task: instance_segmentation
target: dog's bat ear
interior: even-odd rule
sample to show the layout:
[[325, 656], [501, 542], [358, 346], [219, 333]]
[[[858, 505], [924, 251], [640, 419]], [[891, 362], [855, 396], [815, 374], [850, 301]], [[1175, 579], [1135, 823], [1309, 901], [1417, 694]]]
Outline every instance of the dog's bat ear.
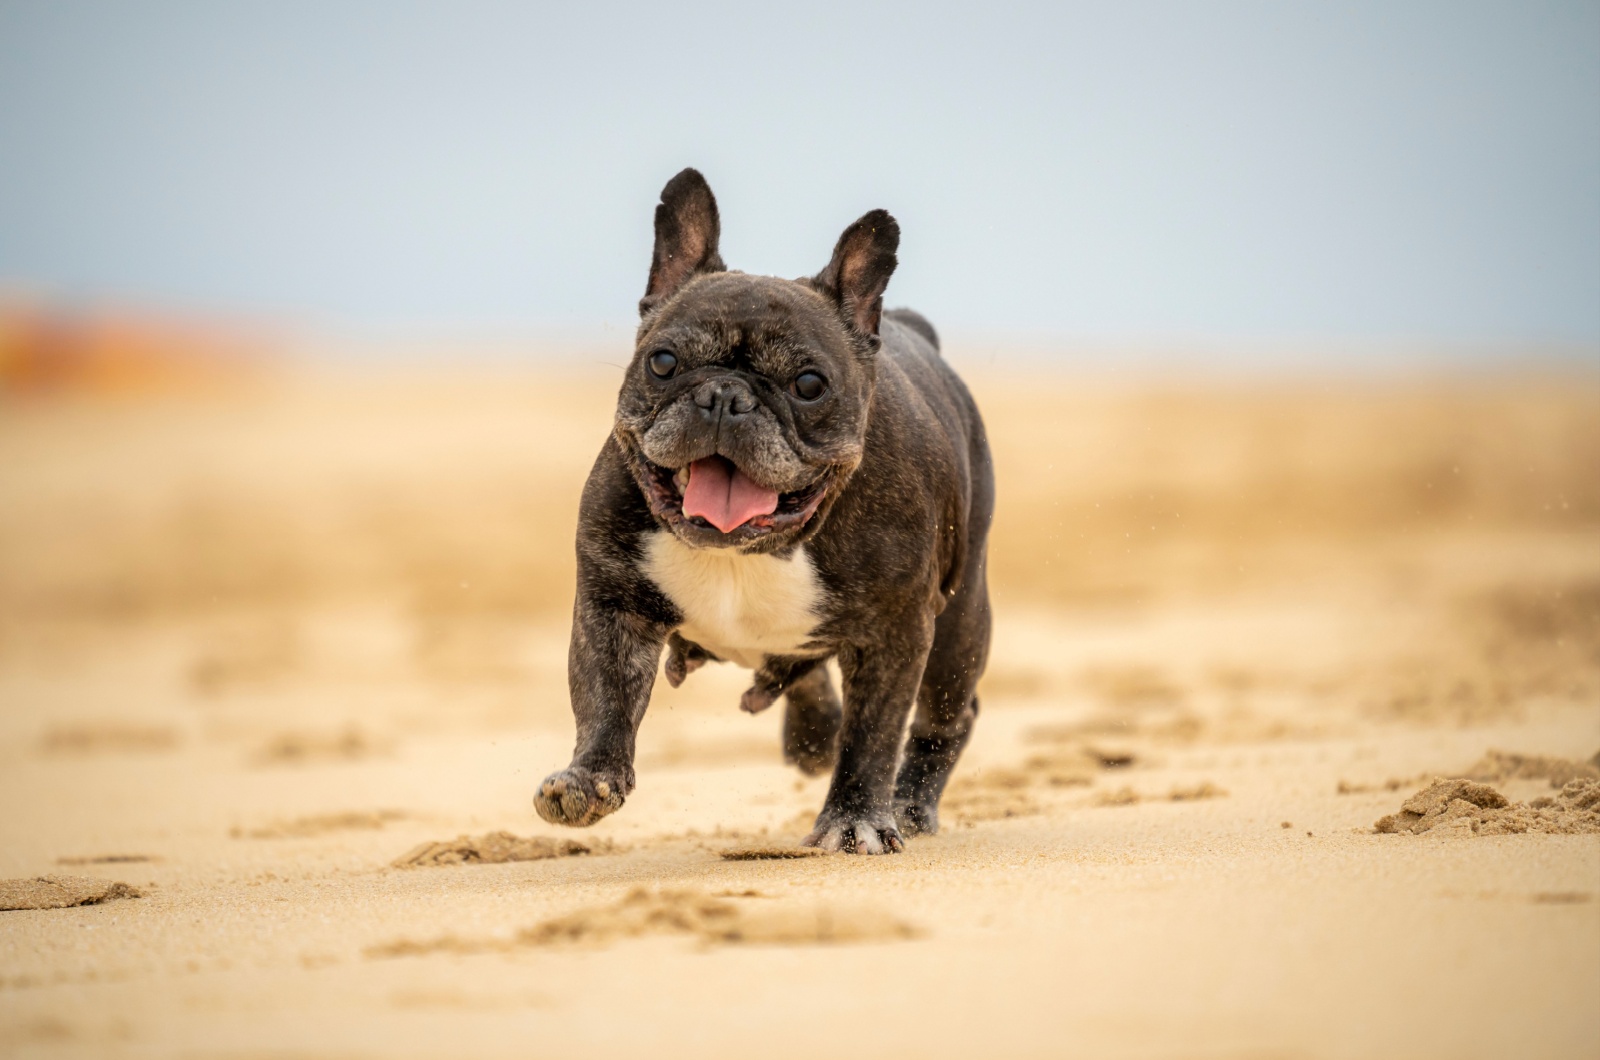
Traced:
[[640, 303], [640, 312], [643, 316], [696, 274], [725, 271], [726, 267], [719, 254], [720, 222], [715, 199], [704, 177], [694, 168], [685, 168], [664, 186], [655, 215], [655, 244], [646, 292]]
[[855, 330], [870, 336], [877, 336], [882, 312], [882, 298], [890, 278], [897, 265], [896, 254], [900, 233], [898, 224], [888, 212], [878, 209], [866, 214], [846, 229], [839, 239], [830, 262], [814, 279], [814, 284], [837, 303], [844, 318]]

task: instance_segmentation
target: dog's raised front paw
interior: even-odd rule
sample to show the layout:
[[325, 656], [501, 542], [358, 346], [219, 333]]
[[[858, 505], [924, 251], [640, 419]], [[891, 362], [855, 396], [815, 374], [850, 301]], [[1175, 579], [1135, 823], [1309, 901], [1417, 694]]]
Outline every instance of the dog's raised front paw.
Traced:
[[588, 826], [620, 808], [625, 800], [622, 786], [616, 779], [604, 773], [596, 773], [582, 767], [573, 766], [553, 774], [544, 780], [534, 798], [534, 806], [539, 816], [547, 822], [577, 827]]
[[859, 854], [899, 853], [904, 850], [904, 839], [890, 816], [886, 814], [836, 815], [824, 810], [812, 831], [801, 844], [829, 851]]
[[907, 799], [897, 799], [894, 808], [894, 817], [897, 825], [903, 835], [908, 838], [920, 835], [932, 835], [937, 833], [939, 828], [938, 809], [937, 803], [920, 802]]

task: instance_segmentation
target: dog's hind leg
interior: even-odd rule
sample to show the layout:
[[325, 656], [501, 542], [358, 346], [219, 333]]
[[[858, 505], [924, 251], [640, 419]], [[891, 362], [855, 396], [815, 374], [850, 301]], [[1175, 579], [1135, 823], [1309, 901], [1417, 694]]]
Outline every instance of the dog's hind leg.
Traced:
[[905, 837], [937, 833], [939, 799], [970, 734], [980, 706], [974, 691], [987, 661], [991, 621], [981, 553], [971, 573], [936, 622], [935, 637], [918, 695], [917, 707], [896, 781], [894, 808], [896, 823]]
[[787, 687], [783, 733], [783, 752], [785, 761], [811, 776], [826, 774], [832, 770], [838, 754], [838, 737], [842, 719], [842, 703], [825, 665], [818, 664]]

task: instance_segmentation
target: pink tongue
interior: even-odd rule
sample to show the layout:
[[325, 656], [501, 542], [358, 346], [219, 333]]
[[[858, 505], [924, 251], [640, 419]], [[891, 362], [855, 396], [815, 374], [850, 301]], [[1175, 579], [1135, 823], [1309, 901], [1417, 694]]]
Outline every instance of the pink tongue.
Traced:
[[778, 501], [778, 492], [759, 485], [749, 478], [730, 461], [717, 455], [692, 462], [689, 468], [689, 478], [683, 494], [683, 512], [686, 517], [703, 517], [720, 531], [727, 533], [757, 516], [769, 514], [775, 511]]

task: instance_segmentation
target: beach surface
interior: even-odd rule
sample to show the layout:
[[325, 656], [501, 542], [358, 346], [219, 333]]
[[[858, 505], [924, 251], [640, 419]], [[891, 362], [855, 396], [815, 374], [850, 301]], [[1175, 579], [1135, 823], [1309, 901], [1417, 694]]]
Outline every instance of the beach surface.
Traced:
[[[978, 726], [944, 801], [942, 831], [891, 857], [792, 856], [827, 787], [781, 764], [778, 710], [742, 715], [743, 670], [708, 665], [676, 690], [659, 680], [640, 738], [638, 787], [619, 813], [586, 830], [556, 830], [531, 812], [535, 785], [571, 753], [566, 661], [577, 494], [610, 423], [616, 367], [551, 376], [531, 368], [298, 371], [184, 391], [0, 395], [0, 879], [0, 974], [0, 1056], [1293, 1057], [1582, 1057], [1600, 1040], [1600, 806], [1587, 797], [1600, 772], [1600, 388], [1583, 373], [1218, 380], [1011, 375], [977, 365], [967, 372], [991, 430], [1000, 493], [991, 564], [997, 620]], [[1516, 813], [1445, 799], [1420, 834], [1374, 828], [1439, 778], [1468, 778], [1497, 792]]]

